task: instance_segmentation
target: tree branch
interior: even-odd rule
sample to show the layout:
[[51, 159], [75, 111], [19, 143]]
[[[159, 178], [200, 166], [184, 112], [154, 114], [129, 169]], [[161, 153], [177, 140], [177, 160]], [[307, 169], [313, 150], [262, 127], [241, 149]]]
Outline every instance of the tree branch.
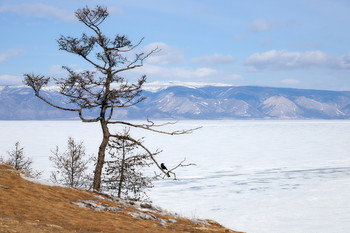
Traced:
[[172, 171], [175, 170], [180, 167], [195, 166], [197, 165], [192, 163], [187, 164], [183, 164], [186, 160], [186, 158], [184, 158], [180, 163], [173, 168], [169, 170], [168, 169], [168, 174], [173, 174], [174, 176], [175, 181], [177, 179], [176, 176], [176, 174]]
[[[158, 47], [157, 47], [150, 52], [144, 56], [143, 56], [144, 54], [142, 53], [140, 54], [136, 54], [135, 60], [131, 62], [124, 68], [123, 68], [116, 70], [112, 73], [114, 75], [121, 72], [129, 70], [140, 67], [144, 66], [143, 65], [144, 60], [148, 58], [152, 54], [160, 51]], [[140, 64], [135, 64], [138, 62], [140, 62]]]
[[130, 47], [130, 49], [124, 50], [118, 49], [120, 48], [110, 49], [113, 50], [117, 50], [119, 52], [130, 52], [131, 51], [140, 45], [144, 39], [144, 37], [142, 37], [140, 41], [135, 45]]
[[81, 109], [67, 108], [56, 105], [47, 100], [41, 96], [39, 95], [39, 91], [38, 93], [35, 93], [35, 97], [36, 96], [48, 104], [56, 108], [67, 111], [74, 111], [81, 112]]
[[85, 119], [82, 115], [82, 111], [79, 111], [79, 116], [83, 123], [84, 122], [96, 122], [100, 120], [100, 117], [95, 118], [91, 119]]
[[154, 178], [159, 178], [164, 179], [167, 175], [167, 177], [171, 177], [170, 173], [171, 174], [172, 174], [174, 178], [174, 180], [177, 180], [176, 173], [174, 172], [173, 171], [180, 167], [192, 166], [196, 166], [197, 165], [192, 163], [186, 164], [182, 164], [184, 163], [186, 159], [183, 160], [178, 164], [174, 167], [166, 172], [165, 173], [167, 174], [163, 174], [163, 177], [161, 174], [157, 174], [155, 171], [155, 175]]
[[159, 127], [168, 125], [172, 124], [176, 124], [176, 122], [169, 122], [157, 125], [153, 122], [148, 119], [146, 120], [150, 123], [148, 124], [134, 124], [129, 122], [121, 121], [109, 121], [106, 123], [111, 124], [120, 124], [130, 126], [136, 128], [140, 128], [151, 131], [164, 134], [172, 135], [176, 135], [189, 134], [203, 127], [199, 127], [187, 130], [177, 130], [170, 132], [165, 131], [161, 130], [153, 129], [153, 127]]
[[157, 152], [153, 153], [146, 147], [140, 142], [137, 140], [127, 135], [110, 134], [110, 137], [116, 138], [120, 140], [125, 140], [130, 141], [141, 147], [150, 157], [152, 160], [156, 165], [159, 169], [160, 170], [166, 175], [168, 175], [161, 167], [157, 161], [154, 156], [160, 153], [160, 151], [155, 151]]

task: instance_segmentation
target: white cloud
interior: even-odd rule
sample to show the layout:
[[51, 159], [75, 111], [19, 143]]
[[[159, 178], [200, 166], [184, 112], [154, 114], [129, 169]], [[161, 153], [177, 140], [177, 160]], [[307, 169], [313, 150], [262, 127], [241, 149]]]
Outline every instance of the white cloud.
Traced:
[[274, 22], [270, 22], [264, 19], [257, 19], [253, 21], [252, 21], [250, 25], [250, 30], [256, 32], [260, 32], [269, 31], [275, 28], [276, 24]]
[[243, 80], [243, 77], [241, 75], [235, 74], [228, 74], [224, 76], [222, 80], [225, 81], [230, 81]]
[[334, 68], [345, 69], [350, 69], [350, 53], [346, 54], [348, 55], [341, 56], [337, 58], [337, 61]]
[[47, 18], [54, 18], [70, 22], [75, 20], [75, 17], [73, 13], [66, 10], [61, 9], [51, 6], [39, 3], [35, 4], [31, 4], [23, 3], [24, 4], [16, 5], [5, 5], [0, 7], [0, 13], [5, 12], [13, 13], [22, 16], [30, 17]]
[[285, 79], [281, 80], [282, 85], [283, 84], [286, 84], [291, 85], [298, 84], [301, 82], [299, 80], [295, 79]]
[[217, 71], [213, 69], [207, 68], [203, 67], [205, 68], [199, 68], [194, 70], [193, 72], [193, 76], [198, 77], [205, 77], [210, 76], [216, 73], [217, 73]]
[[[270, 70], [293, 69], [303, 68], [318, 67], [328, 67], [333, 64], [340, 63], [334, 57], [326, 54], [326, 53], [319, 51], [294, 52], [290, 52], [286, 50], [272, 50], [262, 53], [257, 53], [252, 55], [246, 59], [245, 64], [249, 69], [253, 71], [264, 70]], [[346, 59], [345, 57], [341, 60], [344, 61], [344, 66], [346, 66]]]
[[228, 74], [227, 72], [207, 67], [209, 65], [228, 63], [233, 62], [234, 58], [231, 56], [227, 56], [216, 54], [209, 56], [196, 58], [191, 61], [192, 62], [202, 63], [203, 67], [195, 68], [188, 66], [182, 66], [185, 59], [183, 52], [177, 48], [169, 45], [163, 42], [156, 42], [145, 46], [142, 50], [145, 54], [157, 48], [161, 51], [153, 54], [146, 59], [144, 65], [138, 69], [134, 69], [129, 72], [124, 74], [127, 78], [132, 79], [141, 75], [145, 74], [152, 80], [174, 80], [189, 81], [187, 80], [196, 81], [215, 81], [223, 80], [230, 81], [240, 79], [240, 75]]
[[167, 43], [160, 42], [156, 42], [148, 45], [144, 48], [145, 52], [149, 52], [156, 48], [158, 48], [161, 50], [158, 52], [153, 54], [147, 59], [147, 63], [150, 64], [158, 65], [173, 64], [181, 63], [184, 59], [184, 55], [182, 51], [181, 51], [175, 47], [165, 44]]
[[7, 85], [19, 85], [23, 84], [22, 82], [23, 78], [24, 77], [11, 75], [5, 74], [4, 75], [0, 75], [0, 86]]
[[140, 73], [144, 73], [149, 75], [153, 75], [164, 78], [169, 79], [173, 78], [186, 79], [197, 77], [204, 77], [209, 76], [215, 73], [217, 71], [216, 70], [208, 68], [202, 68], [194, 69], [175, 67], [166, 67], [148, 64], [137, 70], [135, 70], [135, 72]]
[[178, 67], [167, 67], [147, 64], [142, 67], [138, 69], [133, 70], [132, 73], [140, 75], [145, 74], [153, 80], [182, 80], [189, 81], [187, 80], [196, 81], [215, 81], [213, 82], [222, 81], [231, 81], [241, 79], [240, 75], [234, 74], [229, 74], [223, 71], [204, 67], [195, 69]]
[[1, 52], [0, 55], [0, 63], [1, 63], [7, 60], [21, 55], [23, 52], [19, 50], [7, 50], [9, 51]]
[[208, 56], [198, 57], [191, 59], [191, 62], [194, 63], [203, 65], [207, 66], [211, 66], [225, 64], [229, 64], [234, 62], [234, 58], [233, 56], [229, 56], [218, 54], [214, 54]]

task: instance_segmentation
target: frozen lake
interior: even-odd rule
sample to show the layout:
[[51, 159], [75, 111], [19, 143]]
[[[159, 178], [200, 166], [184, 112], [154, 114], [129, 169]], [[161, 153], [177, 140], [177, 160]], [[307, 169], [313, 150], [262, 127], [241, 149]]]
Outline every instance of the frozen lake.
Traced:
[[[145, 144], [154, 149], [160, 148], [164, 151], [157, 157], [170, 168], [186, 157], [188, 162], [198, 164], [195, 166], [182, 168], [177, 171], [178, 181], [162, 180], [155, 182], [155, 188], [151, 190], [150, 196], [155, 204], [188, 217], [213, 219], [232, 229], [255, 233], [327, 233], [331, 232], [350, 233], [350, 121], [223, 121], [182, 121], [167, 129], [192, 128], [203, 125], [203, 128], [189, 135], [172, 136], [136, 131], [134, 135], [145, 136]], [[65, 149], [68, 136], [84, 141], [88, 152], [96, 155], [101, 135], [98, 124], [86, 123], [75, 121], [0, 121], [0, 155], [6, 155], [6, 151], [12, 149], [16, 141], [20, 141], [26, 155], [32, 157], [36, 170], [44, 170], [44, 176], [48, 176], [51, 164], [48, 158], [51, 150], [57, 145]]]

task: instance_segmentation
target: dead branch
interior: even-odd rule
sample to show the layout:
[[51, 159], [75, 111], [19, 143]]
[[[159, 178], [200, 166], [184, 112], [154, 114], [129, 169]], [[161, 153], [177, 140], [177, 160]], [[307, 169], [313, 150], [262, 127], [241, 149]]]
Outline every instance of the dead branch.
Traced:
[[[135, 59], [128, 64], [125, 68], [123, 68], [116, 70], [112, 73], [114, 75], [121, 72], [133, 69], [140, 67], [144, 66], [143, 65], [144, 60], [146, 59], [154, 53], [158, 52], [161, 50], [157, 47], [149, 52], [148, 54], [144, 55], [144, 53], [136, 54], [135, 55]], [[139, 62], [139, 64], [136, 63]]]
[[[177, 180], [176, 173], [174, 172], [172, 172], [180, 167], [195, 166], [197, 165], [193, 163], [186, 164], [182, 164], [186, 161], [186, 158], [184, 158], [181, 162], [174, 167], [170, 169], [165, 173], [167, 173], [166, 176], [170, 177], [171, 175], [169, 174], [172, 174], [174, 178], [174, 180]], [[161, 174], [157, 174], [155, 171], [155, 177], [153, 178], [160, 178], [164, 179], [165, 177], [165, 175], [161, 176]]]
[[121, 121], [108, 121], [108, 124], [120, 124], [130, 126], [136, 128], [140, 128], [151, 131], [164, 134], [171, 135], [177, 135], [190, 134], [199, 129], [203, 127], [197, 127], [192, 129], [184, 130], [177, 130], [169, 132], [167, 131], [154, 129], [154, 127], [161, 127], [163, 126], [176, 124], [176, 122], [168, 122], [161, 124], [156, 124], [148, 119], [147, 118], [147, 122], [149, 122], [149, 124], [134, 124], [129, 122]]
[[[125, 135], [111, 134], [110, 136], [114, 138], [116, 138], [120, 140], [126, 140], [131, 142], [141, 147], [141, 148], [145, 150], [148, 155], [153, 161], [159, 169], [163, 174], [162, 180], [163, 179], [167, 176], [167, 177], [171, 177], [171, 174], [174, 178], [174, 180], [177, 180], [176, 173], [173, 171], [180, 167], [195, 166], [197, 165], [193, 163], [185, 164], [184, 163], [186, 160], [186, 158], [185, 158], [178, 164], [174, 167], [168, 170], [162, 169], [161, 165], [158, 162], [155, 157], [155, 155], [159, 154], [161, 151], [158, 150], [154, 153], [153, 153], [139, 141], [129, 136], [130, 135]], [[156, 176], [154, 177], [161, 177], [161, 175], [156, 173], [155, 172]]]

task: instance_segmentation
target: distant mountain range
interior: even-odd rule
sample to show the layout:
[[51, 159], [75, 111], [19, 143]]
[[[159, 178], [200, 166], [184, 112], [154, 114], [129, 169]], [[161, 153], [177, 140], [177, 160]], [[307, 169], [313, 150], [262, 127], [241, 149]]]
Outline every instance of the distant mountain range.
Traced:
[[[149, 88], [142, 93], [147, 99], [135, 106], [128, 108], [121, 108], [116, 110], [114, 115], [116, 119], [144, 119], [148, 117], [151, 119], [350, 119], [350, 91], [334, 91], [281, 88], [246, 86], [209, 86], [166, 86], [156, 89]], [[48, 105], [34, 95], [33, 91], [27, 87], [4, 86], [0, 88], [0, 120], [35, 120], [74, 119], [78, 118], [76, 113], [68, 112], [56, 109]], [[53, 102], [62, 104], [64, 100], [56, 91], [48, 89], [42, 92], [42, 95], [49, 96]]]

